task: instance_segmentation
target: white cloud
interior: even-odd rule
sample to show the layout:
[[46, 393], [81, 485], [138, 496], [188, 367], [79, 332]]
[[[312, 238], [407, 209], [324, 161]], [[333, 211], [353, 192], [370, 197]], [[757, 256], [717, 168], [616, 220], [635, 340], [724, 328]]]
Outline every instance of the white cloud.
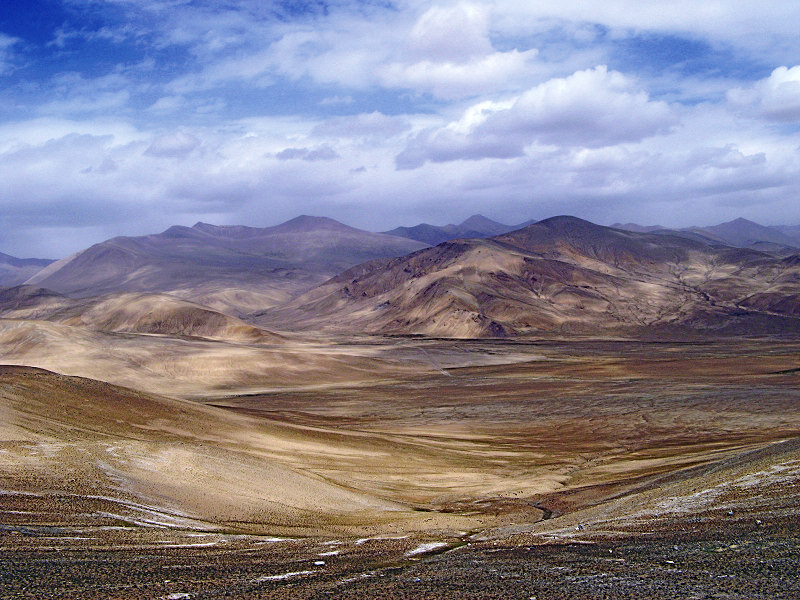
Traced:
[[172, 133], [160, 135], [155, 138], [144, 152], [147, 155], [156, 157], [179, 158], [185, 158], [200, 145], [200, 140], [196, 137], [181, 131], [177, 131]]
[[612, 30], [610, 34], [621, 37], [630, 32], [651, 32], [672, 33], [709, 41], [713, 44], [729, 48], [733, 47], [750, 52], [762, 58], [770, 57], [778, 62], [796, 58], [797, 24], [800, 20], [800, 4], [794, 0], [772, 0], [766, 4], [760, 0], [708, 0], [701, 2], [693, 0], [674, 0], [670, 2], [642, 2], [638, 0], [594, 0], [550, 2], [520, 2], [516, 0], [493, 0], [496, 18], [494, 26], [509, 35], [523, 35], [531, 29], [532, 24], [541, 21], [564, 24], [596, 24]]
[[727, 95], [729, 102], [736, 106], [754, 109], [768, 119], [787, 122], [800, 121], [800, 66], [791, 67], [781, 66], [772, 71], [769, 77], [757, 82], [752, 86], [745, 88], [735, 88], [729, 91]]
[[17, 38], [0, 33], [0, 76], [13, 70], [15, 56], [13, 47], [21, 41]]
[[336, 138], [368, 138], [385, 140], [400, 134], [410, 129], [411, 125], [406, 118], [388, 116], [376, 111], [372, 112], [351, 116], [331, 118], [316, 126], [312, 131], [313, 135]]
[[209, 89], [234, 81], [245, 81], [257, 87], [272, 85], [278, 76], [296, 80], [307, 76], [319, 84], [338, 85], [354, 89], [369, 89], [378, 85], [389, 88], [408, 89], [417, 94], [429, 93], [444, 99], [462, 98], [485, 92], [520, 89], [520, 80], [527, 81], [533, 74], [531, 64], [537, 53], [536, 49], [498, 51], [494, 48], [490, 36], [492, 12], [486, 5], [459, 4], [454, 6], [430, 8], [415, 19], [409, 19], [411, 12], [383, 14], [371, 19], [339, 11], [324, 21], [314, 22], [314, 28], [305, 23], [273, 27], [270, 34], [264, 34], [256, 41], [250, 37], [257, 30], [264, 31], [263, 25], [254, 25], [244, 38], [253, 41], [240, 51], [209, 56], [209, 61], [201, 71], [177, 77], [170, 87], [176, 94]]
[[483, 103], [467, 111], [460, 121], [439, 129], [420, 132], [397, 158], [398, 168], [417, 168], [427, 161], [439, 162], [461, 159], [506, 158], [522, 155], [526, 146], [533, 143], [548, 145], [592, 147], [599, 147], [637, 141], [663, 131], [677, 121], [669, 106], [663, 102], [651, 100], [646, 92], [636, 88], [631, 80], [620, 73], [600, 67], [578, 72], [568, 77], [553, 79], [528, 90], [510, 103]]
[[418, 59], [442, 62], [467, 62], [494, 52], [488, 33], [490, 21], [488, 7], [472, 4], [462, 4], [448, 7], [433, 7], [420, 16], [410, 32], [408, 44], [409, 53]]
[[187, 101], [185, 97], [177, 95], [170, 95], [168, 96], [164, 96], [155, 101], [148, 109], [150, 111], [163, 113], [172, 112], [187, 106]]
[[379, 69], [378, 76], [383, 84], [388, 87], [408, 88], [418, 92], [426, 92], [443, 99], [455, 99], [507, 89], [510, 84], [525, 74], [529, 62], [536, 54], [535, 50], [523, 52], [514, 50], [507, 52], [496, 52], [482, 57], [478, 57], [468, 62], [462, 61], [457, 62], [449, 61], [438, 62], [427, 60], [409, 64], [393, 63]]
[[327, 145], [322, 145], [315, 148], [287, 148], [279, 152], [274, 155], [280, 160], [287, 160], [298, 159], [310, 162], [325, 160], [332, 160], [339, 158], [339, 154], [331, 147]]
[[471, 4], [462, 4], [444, 8], [435, 6], [422, 14], [411, 30], [404, 51], [401, 46], [400, 59], [379, 66], [375, 72], [384, 86], [409, 88], [417, 92], [426, 92], [440, 98], [450, 99], [507, 89], [510, 83], [524, 77], [530, 62], [537, 54], [536, 50], [519, 51], [515, 49], [503, 52], [495, 50], [489, 37], [490, 13], [487, 7]]

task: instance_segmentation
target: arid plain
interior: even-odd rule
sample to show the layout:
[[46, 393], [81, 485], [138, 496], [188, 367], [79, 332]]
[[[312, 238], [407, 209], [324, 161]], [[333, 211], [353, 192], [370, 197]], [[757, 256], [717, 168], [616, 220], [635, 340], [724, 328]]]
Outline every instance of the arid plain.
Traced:
[[[301, 295], [298, 280], [316, 284], [333, 274], [328, 267], [298, 276], [298, 265], [261, 275], [276, 290], [287, 276], [294, 299], [283, 304], [243, 284], [197, 282], [197, 271], [173, 289], [111, 289], [111, 276], [99, 283], [99, 294], [79, 290], [78, 277], [50, 269], [75, 289], [54, 292], [30, 285], [0, 291], [0, 561], [0, 587], [8, 598], [701, 598], [792, 598], [800, 595], [800, 487], [800, 343], [796, 335], [796, 259], [645, 234], [631, 234], [562, 220], [485, 241], [438, 246], [355, 269]], [[100, 269], [88, 252], [75, 260], [84, 271], [119, 276], [120, 258]], [[158, 270], [134, 265], [154, 285]], [[453, 337], [431, 337], [444, 327]]]

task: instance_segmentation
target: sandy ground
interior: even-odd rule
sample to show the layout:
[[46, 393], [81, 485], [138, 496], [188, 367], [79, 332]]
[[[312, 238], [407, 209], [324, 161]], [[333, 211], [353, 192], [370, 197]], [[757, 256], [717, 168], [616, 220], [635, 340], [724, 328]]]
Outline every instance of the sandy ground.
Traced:
[[[344, 364], [358, 356], [359, 368], [327, 380], [311, 352], [313, 379], [243, 379], [228, 389], [191, 387], [195, 371], [175, 373], [172, 396], [166, 375], [154, 377], [148, 393], [35, 370], [4, 368], [0, 376], [0, 587], [8, 598], [180, 598], [184, 597], [299, 598], [548, 598], [797, 597], [800, 459], [799, 344], [766, 340], [666, 343], [591, 341], [459, 341], [383, 338], [290, 340]], [[208, 352], [207, 341], [152, 338], [162, 348], [186, 344], [185, 359]], [[144, 340], [123, 338], [106, 370], [135, 343], [144, 356]], [[281, 355], [287, 369], [303, 370], [299, 352]], [[88, 370], [90, 361], [78, 353], [68, 358], [77, 370]]]

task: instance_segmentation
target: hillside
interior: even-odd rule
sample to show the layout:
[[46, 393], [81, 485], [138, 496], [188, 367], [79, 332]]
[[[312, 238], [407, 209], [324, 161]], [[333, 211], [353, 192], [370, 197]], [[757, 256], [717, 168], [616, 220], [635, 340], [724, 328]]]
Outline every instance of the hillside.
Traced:
[[800, 274], [797, 256], [781, 259], [755, 251], [710, 244], [677, 236], [630, 232], [600, 226], [572, 217], [555, 217], [495, 238], [452, 241], [401, 258], [374, 262], [353, 268], [281, 307], [261, 312], [255, 322], [277, 327], [288, 322], [301, 329], [469, 337], [578, 332], [587, 333], [661, 331], [679, 329], [720, 333], [800, 331], [800, 295], [796, 292]]
[[119, 237], [100, 243], [52, 264], [28, 280], [28, 284], [79, 297], [86, 297], [115, 292], [167, 292], [219, 310], [240, 314], [285, 301], [345, 269], [368, 260], [397, 256], [423, 248], [424, 244], [412, 240], [368, 232], [349, 227], [331, 219], [302, 216], [275, 227], [259, 228], [236, 226], [220, 226], [198, 223], [192, 227], [174, 226], [159, 234], [137, 237]]

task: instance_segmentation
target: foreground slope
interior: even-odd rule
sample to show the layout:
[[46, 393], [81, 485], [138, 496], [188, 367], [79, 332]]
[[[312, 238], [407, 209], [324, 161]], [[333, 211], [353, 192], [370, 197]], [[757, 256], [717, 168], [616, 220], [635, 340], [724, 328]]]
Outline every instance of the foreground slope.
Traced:
[[488, 239], [456, 240], [400, 258], [359, 265], [283, 306], [257, 314], [257, 322], [278, 327], [289, 322], [300, 328], [463, 337], [496, 336], [518, 333], [599, 332], [686, 329], [731, 333], [799, 331], [800, 301], [796, 283], [800, 280], [800, 261], [796, 255], [781, 259], [755, 251], [705, 243], [676, 236], [629, 232], [596, 225], [573, 217], [555, 217], [507, 234]]
[[402, 512], [403, 506], [355, 492], [314, 475], [299, 471], [281, 457], [312, 452], [338, 453], [335, 448], [294, 429], [262, 423], [215, 408], [147, 394], [86, 379], [67, 377], [38, 369], [2, 366], [0, 370], [0, 438], [3, 450], [0, 460], [0, 482], [5, 494], [60, 494], [73, 497], [75, 508], [100, 497], [116, 507], [116, 513], [105, 517], [135, 523], [214, 529], [223, 526], [243, 529], [323, 527], [362, 520], [383, 520], [382, 513]]
[[119, 237], [95, 245], [74, 255], [56, 262], [29, 279], [27, 283], [74, 296], [93, 296], [120, 291], [169, 292], [210, 307], [235, 312], [246, 312], [283, 301], [343, 270], [368, 260], [402, 255], [425, 246], [413, 240], [362, 231], [325, 218], [303, 216], [274, 227], [215, 226], [199, 222], [192, 227], [175, 226], [159, 234], [137, 237]]

